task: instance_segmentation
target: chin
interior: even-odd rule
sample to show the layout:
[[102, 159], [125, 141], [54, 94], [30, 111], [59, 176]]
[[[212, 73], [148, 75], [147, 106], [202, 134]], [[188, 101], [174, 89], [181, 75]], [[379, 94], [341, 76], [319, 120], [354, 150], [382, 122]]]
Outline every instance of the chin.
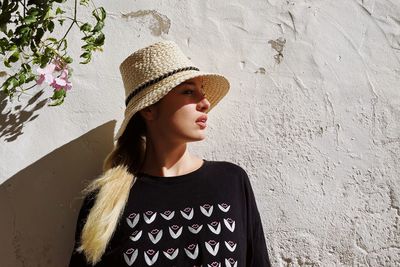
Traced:
[[204, 134], [199, 134], [201, 135], [193, 136], [190, 138], [188, 138], [188, 142], [192, 142], [201, 141], [205, 139], [206, 137], [206, 135]]

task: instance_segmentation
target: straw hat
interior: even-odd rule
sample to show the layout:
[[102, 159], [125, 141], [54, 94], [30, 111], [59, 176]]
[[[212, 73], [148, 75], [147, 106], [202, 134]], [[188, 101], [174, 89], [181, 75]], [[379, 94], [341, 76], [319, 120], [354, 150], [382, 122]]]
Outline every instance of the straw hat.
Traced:
[[171, 41], [161, 41], [136, 51], [125, 59], [120, 66], [120, 70], [125, 90], [125, 101], [126, 107], [123, 121], [114, 139], [117, 140], [124, 132], [130, 120], [136, 112], [159, 101], [164, 96], [175, 87], [186, 80], [196, 77], [203, 77], [203, 88], [210, 103], [210, 108], [205, 112], [207, 113], [226, 95], [230, 87], [229, 82], [225, 77], [219, 74], [215, 73], [202, 72], [185, 56], [175, 42]]

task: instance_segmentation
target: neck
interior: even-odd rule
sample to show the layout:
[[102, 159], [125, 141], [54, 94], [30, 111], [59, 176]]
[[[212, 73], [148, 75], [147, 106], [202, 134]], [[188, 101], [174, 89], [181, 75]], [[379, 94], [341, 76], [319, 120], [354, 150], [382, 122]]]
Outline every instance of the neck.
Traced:
[[146, 149], [146, 153], [142, 169], [141, 167], [141, 172], [152, 175], [165, 177], [170, 176], [176, 176], [185, 174], [190, 172], [194, 170], [200, 166], [203, 161], [199, 158], [191, 155], [187, 148], [187, 142], [179, 145], [173, 144], [166, 142], [161, 142], [155, 143], [148, 139], [147, 138]]

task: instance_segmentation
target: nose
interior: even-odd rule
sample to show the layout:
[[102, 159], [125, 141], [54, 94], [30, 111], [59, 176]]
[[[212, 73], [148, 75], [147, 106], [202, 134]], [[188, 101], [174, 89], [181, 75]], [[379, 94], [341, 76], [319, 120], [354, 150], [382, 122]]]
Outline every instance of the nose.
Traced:
[[198, 109], [203, 112], [204, 112], [209, 109], [210, 105], [210, 103], [208, 99], [206, 98], [205, 94], [203, 94], [200, 100], [197, 105]]

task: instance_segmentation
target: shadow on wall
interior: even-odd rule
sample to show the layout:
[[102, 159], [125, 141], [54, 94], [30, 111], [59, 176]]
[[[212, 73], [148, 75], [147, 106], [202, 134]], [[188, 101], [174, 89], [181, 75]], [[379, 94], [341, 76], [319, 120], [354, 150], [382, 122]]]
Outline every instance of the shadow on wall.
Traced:
[[3, 138], [6, 142], [11, 142], [15, 140], [23, 134], [22, 129], [27, 123], [32, 121], [39, 117], [39, 110], [45, 106], [48, 100], [49, 99], [39, 99], [44, 93], [43, 89], [31, 97], [26, 103], [22, 104], [15, 104], [10, 110], [6, 110], [7, 105], [9, 101], [7, 95], [0, 91], [0, 138]]
[[0, 228], [0, 240], [2, 249], [0, 251], [0, 266], [20, 267], [25, 266], [61, 267], [68, 265], [70, 255], [73, 247], [76, 222], [79, 210], [83, 200], [80, 192], [88, 182], [101, 174], [103, 160], [113, 148], [113, 133], [115, 126], [115, 121], [111, 121], [95, 129], [75, 140], [55, 150], [10, 178], [0, 186], [0, 209], [1, 213]]

